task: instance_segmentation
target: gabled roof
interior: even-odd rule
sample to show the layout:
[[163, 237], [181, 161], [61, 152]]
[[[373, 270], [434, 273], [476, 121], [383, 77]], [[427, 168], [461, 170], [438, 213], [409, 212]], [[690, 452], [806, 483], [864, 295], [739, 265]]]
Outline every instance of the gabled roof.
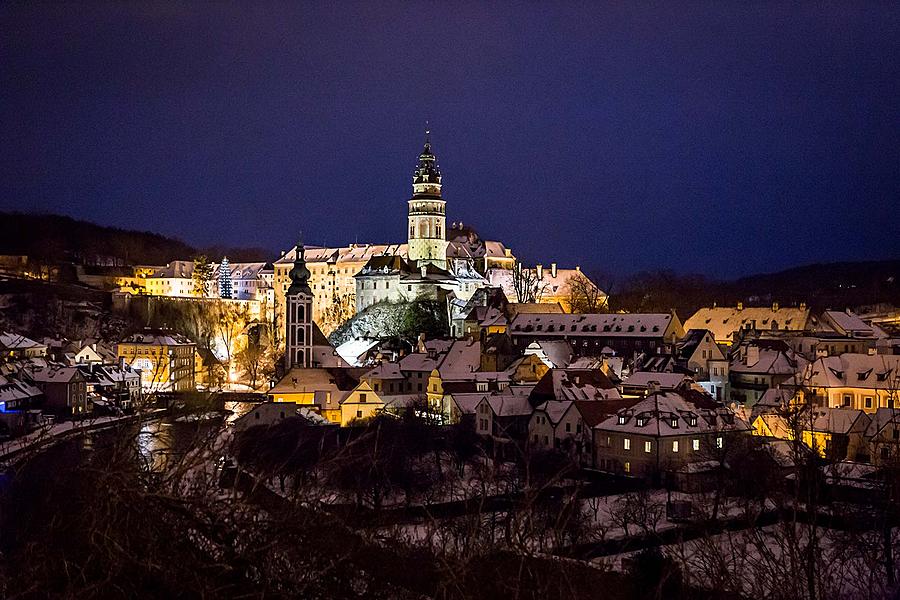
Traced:
[[659, 383], [659, 390], [673, 389], [677, 388], [686, 381], [691, 381], [690, 377], [682, 373], [651, 372], [641, 371], [633, 373], [622, 382], [624, 387], [649, 388], [651, 382]]

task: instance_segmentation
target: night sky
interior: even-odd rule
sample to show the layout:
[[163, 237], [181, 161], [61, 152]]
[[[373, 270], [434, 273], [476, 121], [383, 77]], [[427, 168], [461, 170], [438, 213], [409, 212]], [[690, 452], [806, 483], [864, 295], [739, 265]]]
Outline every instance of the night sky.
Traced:
[[725, 277], [824, 261], [896, 258], [900, 253], [900, 14], [897, 3], [791, 7], [782, 3], [664, 2], [658, 4], [542, 3], [327, 3], [176, 3], [54, 4], [4, 2], [0, 14], [0, 208], [62, 213], [104, 224], [158, 231], [198, 245], [219, 244], [287, 249], [301, 228], [308, 243], [404, 242], [406, 203], [426, 120], [430, 121], [451, 221], [471, 222], [485, 238], [501, 239], [528, 262], [558, 263], [621, 274], [660, 268]]

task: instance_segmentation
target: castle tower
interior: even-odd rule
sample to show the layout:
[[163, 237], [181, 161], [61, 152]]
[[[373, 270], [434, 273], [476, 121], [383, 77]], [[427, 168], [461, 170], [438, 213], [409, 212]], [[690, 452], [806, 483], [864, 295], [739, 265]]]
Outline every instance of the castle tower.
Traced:
[[294, 263], [289, 273], [290, 283], [285, 299], [285, 321], [286, 327], [285, 366], [286, 372], [292, 368], [307, 368], [311, 367], [312, 349], [312, 302], [313, 296], [309, 283], [310, 272], [305, 263], [305, 251], [302, 241], [298, 241]]
[[446, 269], [446, 255], [447, 251], [445, 202], [441, 195], [441, 173], [431, 148], [430, 131], [426, 130], [425, 144], [413, 176], [413, 196], [408, 202], [408, 258], [421, 264], [430, 263]]

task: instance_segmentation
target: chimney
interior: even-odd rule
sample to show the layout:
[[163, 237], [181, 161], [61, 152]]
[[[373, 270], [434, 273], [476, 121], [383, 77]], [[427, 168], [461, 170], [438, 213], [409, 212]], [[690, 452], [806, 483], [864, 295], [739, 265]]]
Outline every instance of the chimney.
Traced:
[[659, 393], [660, 389], [660, 383], [657, 381], [648, 381], [648, 394], [654, 394]]
[[543, 279], [543, 265], [541, 264], [537, 264], [536, 267], [536, 271], [538, 281]]
[[745, 365], [751, 366], [759, 362], [760, 357], [759, 352], [760, 348], [756, 345], [751, 345], [747, 347], [745, 358]]
[[551, 276], [552, 278], [556, 278], [557, 274], [557, 263], [553, 262], [555, 263], [551, 263]]

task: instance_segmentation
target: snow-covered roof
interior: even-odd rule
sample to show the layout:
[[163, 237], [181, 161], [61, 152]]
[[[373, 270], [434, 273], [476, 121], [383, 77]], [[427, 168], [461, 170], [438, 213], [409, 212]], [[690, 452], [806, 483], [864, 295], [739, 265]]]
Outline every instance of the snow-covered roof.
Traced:
[[487, 395], [483, 392], [479, 393], [454, 393], [449, 395], [462, 414], [474, 414], [477, 406]]
[[543, 337], [563, 337], [576, 334], [580, 336], [591, 335], [606, 337], [631, 337], [660, 338], [664, 336], [673, 319], [672, 313], [645, 313], [611, 314], [604, 313], [588, 314], [554, 314], [520, 313], [513, 320], [509, 329], [511, 335], [539, 334]]
[[571, 344], [566, 340], [537, 340], [528, 345], [524, 351], [525, 355], [533, 354], [538, 356], [549, 368], [563, 368], [569, 365], [573, 354]]
[[[808, 370], [809, 374], [808, 385], [815, 387], [847, 387], [873, 390], [896, 391], [900, 382], [900, 355], [873, 355], [853, 353], [845, 353], [838, 356], [823, 357], [813, 362]], [[797, 380], [805, 379], [805, 372], [797, 375]]]
[[[397, 255], [405, 259], [408, 254], [407, 244], [354, 244], [343, 247], [328, 247], [304, 246], [306, 263], [316, 263], [327, 262], [344, 263], [348, 262], [357, 263], [365, 263], [374, 256], [387, 255]], [[297, 249], [295, 245], [290, 251], [276, 261], [275, 264], [292, 264], [296, 256]]]
[[468, 377], [480, 368], [481, 354], [481, 341], [469, 339], [460, 339], [453, 343], [440, 362], [438, 369], [442, 379], [456, 380]]
[[541, 411], [546, 414], [551, 423], [554, 425], [558, 424], [564, 416], [575, 403], [572, 401], [549, 401], [541, 404], [535, 408], [535, 411]]
[[11, 350], [21, 350], [45, 348], [46, 346], [23, 335], [9, 332], [0, 332], [0, 349]]
[[137, 344], [157, 346], [171, 346], [194, 345], [186, 336], [174, 331], [165, 329], [155, 329], [145, 328], [144, 330], [132, 334], [123, 339], [120, 343], [129, 344]]
[[383, 361], [365, 373], [362, 377], [366, 379], [393, 380], [401, 380], [405, 378], [400, 369], [400, 364], [395, 362]]
[[734, 333], [755, 322], [756, 330], [776, 330], [799, 331], [806, 329], [810, 313], [808, 307], [798, 308], [770, 306], [766, 307], [711, 307], [701, 308], [685, 321], [684, 326], [686, 330], [695, 329], [707, 329], [712, 331], [717, 341], [732, 340]]
[[355, 338], [341, 344], [335, 350], [339, 356], [351, 366], [362, 366], [361, 359], [364, 359], [368, 352], [377, 346], [379, 343], [378, 339]]
[[80, 374], [77, 368], [73, 367], [48, 367], [44, 368], [28, 369], [23, 372], [24, 376], [34, 382], [47, 383], [67, 383], [80, 376]]
[[730, 364], [731, 373], [738, 373], [782, 375], [790, 375], [802, 371], [807, 366], [808, 362], [803, 356], [791, 350], [785, 350], [769, 348], [759, 348], [758, 354], [755, 358], [752, 353], [747, 352], [744, 358], [736, 357]]
[[529, 402], [527, 396], [523, 396], [516, 394], [501, 393], [494, 395], [488, 396], [487, 400], [494, 414], [499, 417], [518, 416], [526, 416], [532, 414], [533, 408]]
[[623, 381], [623, 386], [628, 387], [649, 388], [652, 381], [658, 384], [660, 390], [675, 389], [686, 381], [691, 381], [690, 377], [682, 373], [653, 372], [643, 371], [639, 371], [632, 374]]
[[749, 429], [748, 425], [737, 417], [732, 410], [717, 403], [710, 397], [692, 390], [686, 398], [686, 392], [666, 391], [652, 394], [628, 408], [624, 408], [595, 426], [600, 430], [630, 433], [657, 437], [689, 435], [693, 433], [711, 433], [719, 431], [733, 431]]

